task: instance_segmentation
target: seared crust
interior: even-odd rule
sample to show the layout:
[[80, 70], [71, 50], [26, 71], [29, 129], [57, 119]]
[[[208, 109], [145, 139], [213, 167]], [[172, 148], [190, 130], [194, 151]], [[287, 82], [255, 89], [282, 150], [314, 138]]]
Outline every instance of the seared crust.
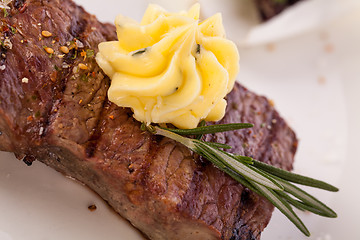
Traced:
[[[0, 150], [13, 152], [29, 164], [36, 159], [86, 184], [100, 195], [119, 213], [152, 239], [259, 239], [262, 231], [269, 222], [273, 208], [270, 203], [242, 186], [205, 160], [200, 158], [183, 146], [169, 139], [151, 135], [140, 130], [140, 123], [133, 119], [131, 110], [118, 107], [108, 101], [106, 95], [110, 80], [104, 75], [97, 65], [93, 56], [83, 57], [81, 53], [91, 49], [96, 55], [98, 42], [115, 39], [115, 30], [113, 26], [100, 23], [95, 18], [69, 0], [33, 0], [29, 1], [14, 1], [9, 17], [1, 18], [2, 26], [15, 26], [16, 32], [1, 31], [1, 36], [9, 38], [12, 44], [12, 49], [1, 48], [5, 54], [0, 63], [6, 67], [0, 74]], [[237, 84], [229, 95], [226, 116], [221, 122], [252, 122], [255, 128], [206, 136], [206, 140], [212, 140], [233, 145], [232, 151], [290, 170], [296, 149], [296, 136], [266, 98], [258, 96]], [[61, 58], [60, 47], [74, 41], [79, 45]], [[42, 46], [51, 47], [55, 52], [51, 57]], [[44, 30], [51, 32], [53, 37], [45, 37], [40, 33]], [[78, 69], [78, 63], [85, 63], [88, 69]]]

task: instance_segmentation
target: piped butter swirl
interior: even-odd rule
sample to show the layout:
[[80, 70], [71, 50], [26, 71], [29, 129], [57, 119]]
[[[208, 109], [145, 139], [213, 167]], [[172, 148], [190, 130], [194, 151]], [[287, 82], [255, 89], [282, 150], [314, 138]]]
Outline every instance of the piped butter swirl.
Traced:
[[232, 90], [239, 68], [239, 57], [237, 49], [234, 43], [226, 39], [221, 14], [217, 14], [202, 22], [199, 21], [200, 4], [195, 4], [188, 12], [170, 13], [156, 5], [150, 5], [146, 11], [141, 23], [120, 15], [115, 19], [118, 41], [104, 42], [99, 45], [99, 52], [96, 57], [98, 64], [112, 80], [108, 93], [109, 100], [122, 107], [129, 107], [133, 110], [135, 119], [147, 123], [171, 123], [179, 128], [195, 128], [201, 120], [212, 121], [219, 121], [225, 115], [226, 101], [224, 97]]

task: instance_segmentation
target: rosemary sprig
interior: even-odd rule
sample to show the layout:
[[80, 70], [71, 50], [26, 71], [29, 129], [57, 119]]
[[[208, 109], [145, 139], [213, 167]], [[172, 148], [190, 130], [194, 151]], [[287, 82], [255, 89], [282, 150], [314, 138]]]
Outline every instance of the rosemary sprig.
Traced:
[[[322, 181], [286, 171], [264, 163], [246, 156], [237, 155], [223, 151], [222, 149], [229, 149], [232, 147], [225, 144], [201, 141], [202, 134], [205, 134], [249, 128], [253, 126], [252, 124], [244, 123], [214, 125], [206, 126], [202, 122], [198, 128], [190, 129], [174, 129], [162, 128], [155, 126], [142, 124], [142, 129], [157, 135], [161, 135], [172, 139], [184, 145], [196, 153], [204, 157], [210, 161], [221, 170], [229, 175], [244, 186], [248, 188], [256, 193], [265, 197], [276, 207], [302, 232], [309, 237], [310, 233], [302, 221], [293, 210], [292, 206], [304, 211], [309, 211], [318, 215], [332, 218], [337, 217], [336, 213], [326, 205], [290, 182], [335, 192], [339, 189]], [[186, 137], [182, 135], [195, 135], [195, 138]]]

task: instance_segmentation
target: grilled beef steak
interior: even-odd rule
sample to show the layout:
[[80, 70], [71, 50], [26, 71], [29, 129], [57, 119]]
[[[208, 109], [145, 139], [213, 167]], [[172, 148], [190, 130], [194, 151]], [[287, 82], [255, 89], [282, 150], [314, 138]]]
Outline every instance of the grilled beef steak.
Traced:
[[[29, 165], [36, 159], [65, 174], [73, 177], [84, 183], [100, 195], [119, 213], [151, 239], [259, 239], [261, 232], [269, 222], [274, 207], [268, 201], [243, 187], [205, 160], [200, 158], [181, 145], [171, 140], [140, 131], [140, 122], [135, 121], [130, 110], [118, 107], [108, 101], [106, 94], [110, 81], [97, 65], [94, 57], [99, 42], [116, 38], [114, 26], [101, 23], [70, 0], [14, 0], [7, 11], [8, 16], [1, 16], [0, 103], [0, 150], [12, 152]], [[249, 156], [285, 169], [291, 170], [297, 141], [294, 133], [264, 97], [258, 96], [236, 83], [233, 91], [229, 94], [227, 111], [222, 123], [251, 122], [255, 128], [206, 136], [207, 140], [212, 140], [233, 146], [232, 151]]]

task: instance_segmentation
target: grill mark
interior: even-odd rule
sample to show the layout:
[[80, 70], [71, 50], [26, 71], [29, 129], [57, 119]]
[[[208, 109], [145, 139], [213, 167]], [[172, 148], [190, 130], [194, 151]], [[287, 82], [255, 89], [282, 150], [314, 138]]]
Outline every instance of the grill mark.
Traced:
[[[102, 105], [98, 120], [89, 139], [85, 144], [85, 149], [86, 157], [89, 158], [93, 157], [97, 148], [99, 141], [100, 138], [102, 134], [101, 127], [102, 129], [102, 123], [105, 121], [103, 117], [101, 116], [106, 116], [106, 114], [104, 114], [107, 110], [106, 105], [109, 104], [109, 100], [108, 100], [107, 96], [105, 96], [105, 100], [102, 103]], [[108, 89], [109, 84], [106, 84], [106, 89]], [[108, 79], [107, 76], [106, 79]], [[99, 90], [101, 88], [100, 86]], [[95, 93], [94, 97], [96, 95]]]
[[[50, 84], [55, 87], [53, 87], [49, 90], [51, 95], [53, 96], [52, 101], [47, 103], [44, 110], [42, 114], [42, 120], [40, 123], [39, 128], [43, 128], [43, 134], [39, 137], [44, 137], [47, 132], [49, 127], [52, 123], [51, 119], [56, 119], [56, 112], [55, 110], [57, 105], [62, 102], [65, 96], [64, 95], [69, 77], [71, 77], [71, 67], [60, 71], [56, 72], [56, 79], [55, 83]], [[84, 32], [89, 21], [85, 17], [88, 15], [81, 11], [83, 11], [81, 7], [77, 7], [74, 5], [72, 9], [73, 11], [63, 11], [65, 10], [69, 10], [69, 8], [60, 9], [64, 15], [69, 17], [72, 21], [71, 28], [69, 31], [73, 36], [69, 35], [66, 31], [60, 34], [66, 34], [68, 38], [67, 41], [72, 41], [74, 36], [79, 36]], [[45, 13], [46, 18], [51, 20], [51, 16], [49, 11], [52, 7], [50, 2], [44, 1], [38, 2], [31, 2], [28, 7], [31, 8], [31, 7], [36, 8], [40, 5], [45, 9], [46, 15]], [[70, 65], [73, 65], [75, 59], [64, 58], [64, 62]], [[16, 2], [18, 7], [22, 7], [21, 3], [25, 2], [20, 0]], [[1, 48], [1, 53], [6, 52], [6, 49]], [[37, 67], [37, 68], [41, 68], [42, 64]], [[0, 61], [5, 61], [2, 57]], [[66, 56], [71, 56], [71, 54], [67, 54]], [[89, 151], [89, 155], [91, 155], [91, 151]], [[56, 29], [56, 26], [53, 28]]]
[[[97, 122], [89, 139], [84, 145], [85, 147], [86, 157], [90, 158], [93, 157], [97, 149], [98, 145], [100, 142], [99, 141], [102, 135], [102, 131], [103, 125], [106, 121], [107, 120], [108, 110], [106, 106], [111, 104], [107, 97], [106, 97], [105, 101], [102, 102], [101, 112], [99, 113], [99, 117]], [[127, 154], [131, 154], [137, 151], [143, 147], [145, 143], [146, 139], [142, 139], [142, 140], [136, 147], [131, 149], [131, 151], [127, 152]], [[130, 118], [129, 116], [129, 119], [133, 119], [132, 117]]]
[[88, 158], [92, 158], [94, 155], [98, 142], [99, 139], [101, 135], [101, 131], [98, 129], [96, 129], [92, 135], [87, 143], [85, 143], [85, 149], [86, 157]]
[[[58, 96], [58, 84], [62, 79], [61, 74], [57, 74], [55, 83], [51, 83], [50, 79], [50, 84], [45, 83], [42, 88], [47, 88], [50, 86], [54, 86], [49, 90], [51, 95], [53, 96], [52, 101], [46, 102], [41, 99], [41, 95], [38, 90], [34, 90], [33, 96], [36, 96], [36, 99], [40, 99], [39, 105], [40, 103], [45, 107], [42, 109], [40, 108], [35, 110], [40, 110], [36, 114], [40, 113], [38, 121], [34, 125], [39, 129], [39, 133], [36, 137], [42, 138], [45, 134], [46, 130], [50, 123], [51, 111], [55, 102], [57, 100], [55, 96]], [[40, 69], [45, 71], [46, 60], [42, 63], [40, 59], [42, 58], [47, 59], [47, 55], [46, 58], [43, 55], [34, 55], [33, 57], [35, 61], [32, 66], [36, 69]], [[35, 9], [39, 7], [36, 2], [32, 2], [28, 4], [23, 1], [24, 0], [20, 0], [13, 3], [16, 8], [22, 8], [29, 5]], [[9, 31], [5, 32], [8, 37], [13, 44], [15, 44], [11, 39], [17, 37], [18, 34], [25, 38], [20, 29], [17, 34], [13, 34], [13, 33]], [[7, 49], [1, 48], [1, 55], [0, 64], [6, 61], [6, 57]], [[18, 19], [13, 16], [10, 20], [9, 26], [15, 24]], [[28, 71], [31, 75], [32, 73], [31, 69], [27, 67], [29, 66], [24, 66], [25, 71]], [[32, 48], [37, 46], [36, 40], [35, 42]], [[42, 1], [41, 5], [46, 9], [46, 5], [45, 7]], [[29, 15], [33, 20], [35, 20], [33, 16]], [[31, 33], [28, 37], [32, 38]], [[13, 49], [17, 47], [16, 44], [13, 48]], [[37, 47], [41, 48], [40, 46]]]
[[[176, 169], [171, 175], [171, 176], [167, 177], [166, 174], [166, 170], [167, 170], [169, 165], [170, 159], [171, 154], [174, 152], [175, 148], [176, 145], [174, 143], [173, 146], [166, 158], [167, 162], [166, 160], [166, 166], [163, 171], [164, 171], [165, 181], [165, 188], [163, 193], [166, 194], [168, 191], [169, 182], [171, 179], [171, 177], [179, 168], [180, 165], [183, 160], [182, 159], [179, 165]], [[172, 144], [168, 142], [164, 144], [166, 145], [164, 146], [163, 144], [163, 148], [167, 148], [165, 147], [170, 145]]]
[[[101, 117], [99, 117], [92, 134], [90, 137], [90, 138], [85, 144], [85, 149], [86, 157], [89, 158], [93, 157], [98, 144], [99, 140], [101, 136], [101, 127], [102, 127], [101, 123], [103, 120]], [[102, 105], [102, 109], [100, 113], [100, 116], [101, 116], [105, 115], [103, 114], [105, 110], [104, 105], [105, 107], [105, 102], [108, 100], [105, 100]]]
[[175, 146], [177, 145], [173, 145], [173, 147], [169, 154], [169, 156], [167, 160], [165, 169], [166, 187], [168, 184], [168, 182], [173, 175], [175, 174], [181, 164], [181, 162], [184, 160], [182, 160], [177, 168], [172, 172], [171, 171], [169, 175], [166, 174], [167, 170], [168, 168], [169, 170], [170, 157], [173, 153], [175, 149]]
[[130, 154], [135, 152], [142, 148], [143, 147], [145, 143], [145, 139], [142, 139], [142, 142], [138, 144], [138, 146], [134, 148], [130, 151]]
[[57, 73], [56, 80], [56, 85], [55, 83], [56, 88], [51, 88], [53, 99], [51, 102], [51, 105], [48, 107], [46, 115], [44, 118], [44, 125], [43, 123], [44, 134], [41, 135], [41, 137], [45, 137], [47, 133], [48, 127], [49, 127], [51, 123], [51, 119], [56, 116], [56, 111], [54, 111], [56, 108], [57, 104], [61, 103], [64, 97], [64, 93], [66, 88], [66, 84], [71, 74], [70, 75], [70, 70], [66, 69], [61, 70], [63, 71]]
[[[85, 12], [82, 7], [77, 6], [72, 2], [67, 2], [70, 6], [70, 12], [68, 7], [61, 9], [63, 14], [67, 16], [71, 21], [70, 28], [61, 33], [66, 35], [68, 39], [64, 42], [69, 42], [74, 40], [74, 36], [77, 40], [81, 41], [82, 36], [87, 29], [88, 24], [94, 22], [88, 20], [89, 15]], [[101, 110], [99, 115], [91, 116], [84, 122], [86, 127], [87, 120], [91, 119], [95, 117], [96, 121], [95, 125], [92, 130], [89, 128], [89, 139], [84, 143], [86, 156], [91, 157], [93, 156], [97, 145], [97, 141], [101, 135], [99, 128], [99, 124], [101, 119], [101, 115], [104, 111], [104, 105], [107, 99], [103, 99], [101, 103]], [[61, 103], [65, 97], [64, 93], [66, 90], [68, 82], [70, 82], [69, 78], [72, 77], [72, 67], [66, 69], [66, 77], [61, 77], [64, 79], [60, 83], [58, 88], [60, 89], [56, 97], [53, 102], [53, 106], [57, 103]], [[80, 50], [72, 49], [70, 53], [66, 54], [63, 60], [67, 65], [73, 66], [76, 61], [73, 57], [77, 52], [78, 58]], [[98, 85], [98, 87], [92, 95], [92, 97], [88, 102], [92, 102], [97, 95], [100, 90], [104, 87], [104, 83]], [[106, 76], [102, 81], [105, 82], [105, 88], [108, 88], [108, 84], [109, 80]], [[47, 127], [51, 123], [48, 119], [47, 123]], [[95, 61], [90, 63], [96, 65]], [[88, 36], [84, 36], [85, 39]], [[68, 11], [64, 11], [64, 9]]]

